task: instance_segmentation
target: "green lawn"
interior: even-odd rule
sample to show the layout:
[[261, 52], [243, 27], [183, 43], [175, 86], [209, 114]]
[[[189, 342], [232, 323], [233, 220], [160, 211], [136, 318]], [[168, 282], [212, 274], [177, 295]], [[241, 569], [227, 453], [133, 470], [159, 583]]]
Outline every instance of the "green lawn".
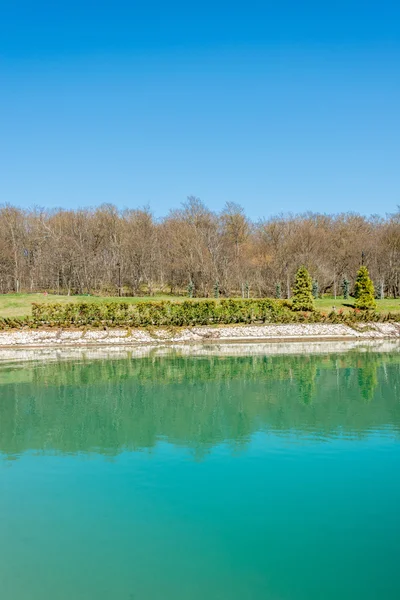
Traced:
[[[35, 294], [7, 294], [5, 295], [0, 295], [0, 317], [13, 317], [26, 316], [31, 314], [31, 304], [34, 302], [47, 303], [60, 302], [58, 303], [79, 302], [101, 302], [122, 301], [130, 303], [163, 300], [181, 301], [188, 298], [173, 296], [163, 295], [148, 297], [126, 297], [122, 298], [114, 297], [81, 296], [66, 296]], [[346, 311], [351, 310], [354, 301], [351, 297], [348, 301], [340, 297], [335, 300], [331, 297], [325, 297], [316, 301], [316, 307], [325, 312], [331, 312], [333, 305], [338, 310], [342, 309]], [[386, 299], [377, 302], [379, 312], [400, 312], [400, 299]]]
[[35, 302], [42, 303], [61, 303], [63, 304], [71, 302], [91, 302], [100, 303], [116, 301], [122, 301], [132, 303], [165, 300], [182, 300], [183, 298], [179, 297], [163, 295], [148, 297], [126, 297], [120, 298], [116, 297], [80, 296], [78, 295], [74, 296], [58, 295], [50, 294], [46, 295], [42, 294], [6, 294], [0, 296], [0, 317], [16, 317], [27, 316], [31, 314], [31, 304]]
[[[325, 312], [330, 312], [335, 305], [336, 310], [350, 311], [354, 306], [354, 298], [350, 298], [346, 301], [341, 297], [337, 297], [336, 300], [331, 296], [326, 296], [315, 301], [315, 304], [317, 308]], [[400, 312], [400, 299], [388, 298], [390, 299], [377, 300], [377, 308], [378, 312]]]

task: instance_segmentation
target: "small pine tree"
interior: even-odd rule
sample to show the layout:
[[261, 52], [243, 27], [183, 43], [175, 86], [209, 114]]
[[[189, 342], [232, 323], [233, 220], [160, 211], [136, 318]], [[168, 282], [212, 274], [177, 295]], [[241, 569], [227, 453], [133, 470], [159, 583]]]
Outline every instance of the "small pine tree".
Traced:
[[282, 295], [281, 289], [281, 285], [280, 283], [276, 284], [275, 295], [275, 296], [277, 299], [281, 299]]
[[362, 310], [371, 309], [376, 308], [375, 293], [374, 287], [372, 282], [369, 276], [368, 270], [366, 266], [361, 266], [357, 274], [355, 285], [355, 299], [356, 297], [355, 307]]
[[342, 287], [343, 297], [346, 301], [349, 297], [350, 289], [350, 284], [347, 278], [345, 278], [342, 283]]
[[217, 280], [214, 285], [214, 296], [216, 299], [219, 298], [219, 283]]
[[312, 293], [312, 279], [307, 269], [303, 265], [297, 271], [294, 285], [292, 289], [293, 295], [292, 302], [293, 310], [310, 311], [314, 311], [314, 301]]
[[312, 295], [314, 299], [317, 299], [319, 296], [319, 285], [317, 281], [315, 279], [312, 284]]
[[193, 298], [194, 292], [194, 284], [192, 280], [190, 280], [188, 286], [187, 285], [187, 290], [189, 298]]

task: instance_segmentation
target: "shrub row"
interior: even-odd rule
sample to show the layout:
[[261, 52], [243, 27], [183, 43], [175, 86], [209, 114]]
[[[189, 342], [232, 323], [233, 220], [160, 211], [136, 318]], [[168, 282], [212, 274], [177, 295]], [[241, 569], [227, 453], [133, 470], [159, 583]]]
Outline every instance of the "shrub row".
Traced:
[[223, 324], [267, 322], [291, 322], [291, 312], [284, 302], [270, 299], [248, 300], [237, 300], [229, 299], [218, 302], [216, 300], [188, 301], [177, 303], [167, 301], [130, 304], [122, 302], [102, 303], [36, 304], [32, 305], [32, 321], [37, 326], [43, 325], [64, 327], [73, 326], [91, 326], [95, 327], [104, 326], [144, 327], [151, 326], [188, 326], [214, 324]]
[[0, 331], [15, 329], [21, 329], [25, 327], [34, 327], [31, 317], [20, 317], [6, 318], [0, 317]]
[[247, 300], [225, 299], [220, 301], [212, 300], [188, 301], [177, 303], [167, 301], [132, 304], [121, 302], [100, 303], [32, 304], [32, 317], [0, 318], [0, 330], [46, 327], [138, 327], [161, 326], [188, 326], [218, 324], [253, 323], [343, 323], [351, 325], [360, 322], [399, 321], [398, 315], [385, 314], [372, 311], [360, 311], [356, 310], [348, 312], [340, 311], [327, 314], [319, 311], [305, 312], [292, 311], [290, 301], [269, 299], [251, 299]]
[[96, 303], [42, 304], [32, 304], [32, 318], [24, 322], [31, 327], [47, 326], [52, 327], [79, 327], [83, 326], [94, 327], [138, 327], [161, 326], [188, 326], [218, 324], [285, 323], [343, 323], [372, 322], [396, 320], [395, 316], [388, 314], [381, 314], [371, 311], [332, 312], [327, 315], [319, 311], [305, 312], [292, 311], [290, 302], [286, 300], [260, 299], [241, 300], [237, 299], [226, 299], [219, 301], [213, 300], [187, 301], [176, 303], [167, 301], [130, 304], [124, 302]]

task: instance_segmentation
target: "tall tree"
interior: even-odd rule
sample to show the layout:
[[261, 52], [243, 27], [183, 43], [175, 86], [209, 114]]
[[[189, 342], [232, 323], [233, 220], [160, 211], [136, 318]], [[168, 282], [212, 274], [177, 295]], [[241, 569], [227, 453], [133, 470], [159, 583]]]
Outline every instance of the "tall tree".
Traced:
[[370, 279], [368, 270], [366, 266], [361, 266], [358, 271], [356, 280], [355, 285], [355, 296], [356, 300], [355, 304], [356, 308], [364, 310], [367, 309], [372, 309], [376, 308], [375, 293], [374, 286], [371, 279]]
[[292, 290], [293, 294], [292, 303], [294, 310], [313, 311], [314, 309], [314, 301], [312, 293], [312, 279], [308, 271], [305, 266], [301, 266], [296, 273], [295, 282]]

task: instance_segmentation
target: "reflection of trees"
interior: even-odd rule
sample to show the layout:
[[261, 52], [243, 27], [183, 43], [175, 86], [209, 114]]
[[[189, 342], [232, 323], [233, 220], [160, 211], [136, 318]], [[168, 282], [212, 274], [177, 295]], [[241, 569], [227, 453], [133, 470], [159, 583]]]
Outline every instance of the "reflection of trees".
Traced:
[[[195, 449], [200, 454], [217, 443], [228, 440], [236, 449], [246, 444], [253, 433], [260, 430], [277, 431], [296, 430], [299, 434], [313, 427], [328, 436], [344, 430], [354, 435], [362, 435], [370, 429], [389, 424], [397, 428], [400, 421], [400, 408], [395, 396], [400, 384], [400, 360], [395, 354], [355, 353], [343, 355], [329, 355], [222, 358], [183, 358], [178, 355], [154, 359], [114, 360], [74, 363], [63, 362], [29, 367], [13, 372], [14, 382], [0, 385], [0, 452], [15, 454], [30, 449], [76, 452], [97, 451], [114, 454], [126, 449], [152, 448], [160, 438]], [[11, 372], [4, 372], [9, 382]], [[374, 395], [374, 402], [365, 404]], [[385, 376], [380, 368], [385, 365]]]
[[314, 361], [307, 357], [299, 367], [296, 376], [298, 384], [299, 392], [299, 397], [302, 402], [307, 405], [312, 403], [313, 397], [315, 392], [316, 386], [317, 367]]
[[376, 388], [378, 384], [378, 373], [377, 375], [378, 364], [373, 355], [366, 355], [363, 366], [359, 369], [358, 374], [358, 381], [360, 389], [361, 394], [365, 401], [370, 402], [374, 395]]

